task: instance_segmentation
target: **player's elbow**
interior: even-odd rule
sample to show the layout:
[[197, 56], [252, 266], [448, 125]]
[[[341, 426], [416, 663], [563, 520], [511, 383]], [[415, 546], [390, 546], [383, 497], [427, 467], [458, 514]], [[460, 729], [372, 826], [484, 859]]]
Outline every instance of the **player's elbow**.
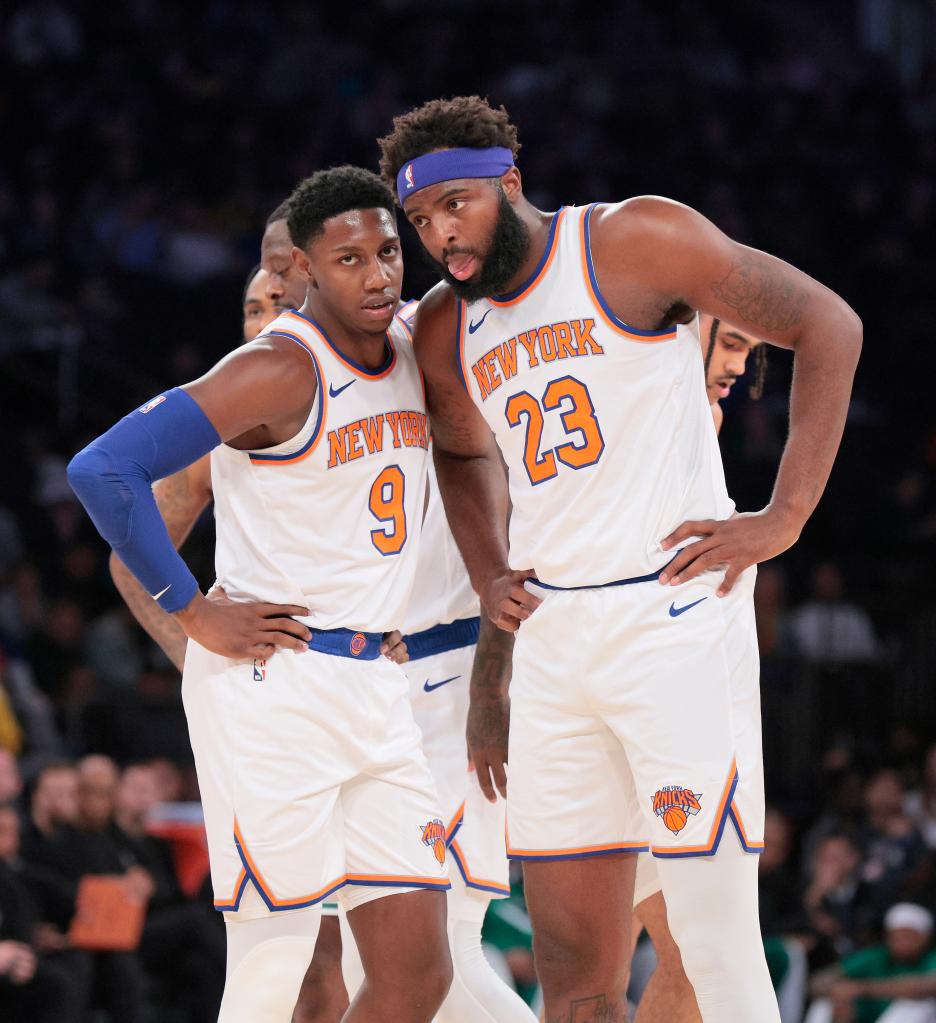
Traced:
[[69, 462], [66, 471], [68, 482], [72, 489], [86, 509], [99, 491], [103, 482], [111, 469], [109, 457], [93, 443], [77, 453]]

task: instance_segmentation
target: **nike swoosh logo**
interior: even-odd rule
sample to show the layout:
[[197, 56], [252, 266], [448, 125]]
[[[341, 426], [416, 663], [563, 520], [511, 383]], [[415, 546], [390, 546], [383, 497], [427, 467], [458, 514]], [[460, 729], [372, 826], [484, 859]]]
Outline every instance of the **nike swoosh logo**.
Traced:
[[341, 394], [345, 390], [356, 382], [353, 379], [341, 387], [336, 388], [332, 385], [329, 386], [329, 393], [330, 397], [335, 398]]
[[489, 308], [477, 323], [469, 322], [468, 330], [470, 334], [474, 334], [483, 324], [487, 316], [490, 313], [491, 309]]
[[430, 692], [462, 677], [459, 674], [458, 676], [454, 676], [432, 685], [430, 685], [429, 680], [425, 681], [423, 688], [425, 692]]
[[703, 597], [691, 603], [679, 608], [676, 607], [675, 602], [672, 603], [669, 609], [669, 616], [675, 618], [706, 600], [708, 597]]
[[166, 594], [173, 584], [169, 584], [165, 589], [154, 595], [152, 599], [159, 600], [162, 596]]

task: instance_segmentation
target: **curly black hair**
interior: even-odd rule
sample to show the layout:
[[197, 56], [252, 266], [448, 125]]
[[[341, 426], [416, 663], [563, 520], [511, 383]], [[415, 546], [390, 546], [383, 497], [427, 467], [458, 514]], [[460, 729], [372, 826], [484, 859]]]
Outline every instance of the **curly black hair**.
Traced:
[[350, 210], [382, 208], [388, 210], [395, 219], [396, 213], [393, 194], [375, 173], [350, 164], [319, 171], [300, 182], [286, 202], [286, 216], [289, 233], [294, 245], [304, 249], [313, 237], [322, 231], [325, 220]]
[[521, 147], [517, 139], [517, 129], [509, 120], [509, 115], [504, 107], [493, 108], [486, 99], [475, 95], [433, 100], [393, 119], [393, 132], [377, 141], [381, 151], [380, 168], [383, 179], [395, 192], [397, 175], [401, 167], [410, 160], [433, 151], [451, 148], [478, 148], [501, 147], [510, 148], [515, 159]]

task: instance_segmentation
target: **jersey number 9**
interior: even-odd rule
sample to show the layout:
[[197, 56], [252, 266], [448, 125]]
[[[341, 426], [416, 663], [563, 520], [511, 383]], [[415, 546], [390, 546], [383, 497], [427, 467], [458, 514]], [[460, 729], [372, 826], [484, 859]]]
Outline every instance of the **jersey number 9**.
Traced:
[[405, 478], [401, 469], [394, 464], [383, 469], [371, 486], [369, 498], [369, 511], [383, 526], [370, 531], [372, 543], [383, 556], [398, 554], [406, 542], [407, 532], [404, 502]]

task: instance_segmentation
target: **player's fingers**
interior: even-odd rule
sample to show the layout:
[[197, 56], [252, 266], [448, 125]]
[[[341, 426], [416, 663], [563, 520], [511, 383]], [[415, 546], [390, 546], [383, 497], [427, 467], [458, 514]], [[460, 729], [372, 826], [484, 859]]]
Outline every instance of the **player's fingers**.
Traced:
[[530, 609], [531, 612], [540, 606], [543, 600], [520, 584], [511, 588], [509, 597], [521, 605]]
[[725, 562], [724, 555], [719, 547], [702, 554], [696, 558], [676, 575], [671, 578], [670, 585], [676, 586], [687, 582], [704, 572], [723, 566]]
[[271, 645], [277, 648], [290, 649], [301, 652], [309, 650], [309, 641], [286, 631], [279, 631], [263, 630], [256, 633], [253, 638], [256, 644]]
[[677, 576], [681, 576], [684, 569], [698, 557], [713, 547], [713, 541], [709, 538], [705, 538], [687, 546], [664, 568], [659, 577], [659, 582], [664, 585], [674, 580]]
[[503, 798], [507, 799], [507, 779], [504, 758], [499, 756], [491, 760], [491, 767], [494, 780], [498, 791]]
[[733, 564], [728, 566], [725, 576], [715, 594], [719, 597], [724, 596], [730, 592], [743, 570], [742, 566]]
[[682, 524], [674, 531], [661, 541], [661, 546], [664, 550], [668, 550], [687, 538], [693, 536], [705, 536], [713, 532], [718, 524], [717, 520], [688, 520]]
[[299, 639], [306, 643], [311, 639], [312, 632], [303, 624], [295, 621], [291, 618], [279, 617], [281, 618], [264, 618], [259, 626], [260, 630], [281, 633], [286, 633]]
[[489, 772], [489, 764], [486, 756], [482, 750], [477, 750], [473, 752], [473, 758], [476, 770], [476, 776], [480, 787], [486, 799], [491, 802], [496, 802], [496, 796]]
[[276, 649], [274, 645], [264, 641], [265, 642], [256, 642], [246, 647], [242, 653], [237, 655], [246, 659], [250, 658], [257, 659], [266, 659], [273, 655]]
[[517, 631], [521, 623], [519, 618], [510, 614], [500, 612], [491, 619], [496, 626], [504, 631], [513, 632]]
[[507, 597], [502, 600], [499, 607], [500, 613], [508, 615], [515, 618], [519, 621], [527, 620], [534, 612], [535, 608], [531, 608], [515, 600], [511, 597]]
[[258, 613], [265, 617], [304, 617], [310, 615], [310, 610], [306, 607], [295, 605], [282, 605], [270, 603], [261, 603], [256, 606]]

